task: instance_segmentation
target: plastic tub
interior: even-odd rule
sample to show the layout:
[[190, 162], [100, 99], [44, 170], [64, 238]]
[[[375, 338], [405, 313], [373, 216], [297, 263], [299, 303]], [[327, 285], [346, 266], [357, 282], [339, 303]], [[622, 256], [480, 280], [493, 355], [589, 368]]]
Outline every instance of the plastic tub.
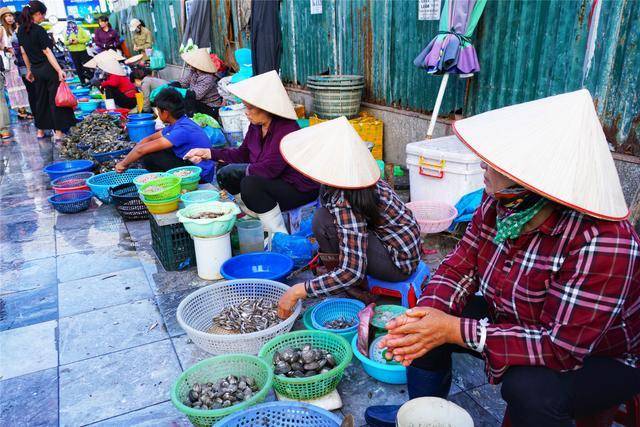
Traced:
[[[271, 389], [273, 378], [272, 370], [265, 362], [254, 356], [238, 354], [230, 354], [206, 359], [192, 366], [182, 373], [171, 389], [171, 401], [178, 410], [186, 415], [195, 426], [204, 426], [209, 427], [213, 423], [239, 411], [243, 412], [251, 406], [263, 401]], [[188, 394], [193, 383], [213, 383], [230, 375], [252, 377], [260, 389], [247, 400], [225, 408], [209, 410], [201, 410], [188, 407], [184, 403], [188, 398]]]
[[199, 277], [206, 280], [216, 280], [221, 279], [220, 268], [224, 262], [231, 258], [232, 255], [230, 237], [230, 232], [221, 236], [204, 238], [193, 236], [197, 266], [197, 272]]
[[[219, 202], [214, 202], [193, 204], [178, 211], [177, 218], [181, 222], [188, 233], [193, 236], [204, 237], [210, 237], [223, 235], [231, 232], [235, 223], [237, 214], [240, 213], [240, 209], [234, 203], [228, 202]], [[202, 218], [196, 219], [191, 217], [203, 212], [207, 212], [222, 213], [222, 215], [216, 218]]]
[[42, 169], [48, 175], [51, 180], [64, 176], [81, 172], [86, 172], [91, 171], [94, 167], [94, 162], [89, 160], [68, 160], [64, 161], [60, 161], [49, 164]]
[[130, 140], [134, 142], [139, 142], [146, 137], [151, 135], [155, 133], [155, 120], [140, 120], [136, 121], [127, 121], [127, 129]]
[[78, 102], [78, 106], [79, 110], [83, 113], [90, 113], [96, 110], [98, 107], [101, 101], [97, 100], [90, 100], [86, 101]]
[[416, 201], [405, 204], [411, 210], [420, 226], [421, 232], [423, 234], [438, 233], [447, 230], [458, 214], [456, 208], [448, 203], [436, 201]]
[[386, 364], [374, 361], [363, 355], [357, 348], [357, 334], [352, 339], [351, 344], [352, 352], [361, 363], [365, 372], [375, 379], [382, 382], [390, 384], [406, 384], [407, 380], [406, 375], [406, 368], [399, 364]]
[[262, 224], [260, 220], [245, 220], [237, 223], [238, 236], [240, 249], [241, 254], [245, 254], [255, 252], [260, 252], [264, 251], [264, 232]]
[[[363, 302], [354, 299], [344, 298], [329, 298], [315, 306], [311, 313], [311, 318], [314, 329], [335, 333], [339, 333], [349, 341], [357, 330], [359, 323], [358, 313], [366, 307]], [[327, 322], [340, 318], [350, 320], [354, 322], [353, 326], [342, 329], [331, 329], [324, 326]]]
[[132, 114], [128, 115], [128, 118], [129, 122], [141, 121], [150, 120], [155, 120], [155, 115], [150, 113], [139, 113], [135, 114]]
[[484, 183], [483, 177], [484, 172], [481, 168], [481, 160], [454, 135], [446, 137], [410, 143], [406, 145], [407, 165], [409, 170], [410, 186], [410, 198], [413, 202], [418, 201], [440, 201], [454, 206], [465, 195], [483, 187]]
[[235, 256], [224, 263], [221, 269], [221, 273], [224, 278], [229, 280], [250, 278], [265, 279], [277, 281], [281, 281], [290, 273], [293, 268], [293, 260], [289, 257], [285, 255], [273, 252], [260, 252]]
[[274, 375], [274, 389], [282, 395], [295, 400], [309, 400], [321, 397], [335, 390], [352, 358], [352, 350], [350, 344], [343, 338], [336, 334], [328, 332], [311, 330], [302, 330], [279, 335], [266, 343], [260, 351], [259, 356], [267, 363], [273, 363], [273, 356], [276, 351], [281, 351], [287, 348], [295, 347], [300, 348], [305, 344], [310, 344], [315, 348], [323, 349], [332, 354], [336, 361], [337, 366], [327, 372], [309, 377], [297, 378], [290, 378], [283, 375]]
[[301, 309], [301, 302], [297, 303], [291, 316], [277, 324], [261, 331], [243, 334], [216, 334], [208, 332], [212, 324], [212, 318], [226, 307], [237, 305], [247, 298], [264, 298], [274, 302], [278, 301], [290, 287], [276, 281], [253, 279], [219, 282], [197, 290], [185, 297], [180, 303], [176, 312], [177, 321], [193, 342], [200, 348], [209, 353], [218, 354], [238, 353], [257, 354], [263, 345], [274, 337], [282, 335], [291, 329]]
[[288, 401], [277, 401], [257, 405], [227, 417], [212, 426], [215, 427], [252, 427], [256, 426], [299, 427], [303, 425], [310, 427], [337, 427], [341, 426], [342, 422], [340, 418], [332, 413], [317, 406], [308, 403]]
[[189, 206], [193, 204], [197, 204], [213, 202], [220, 200], [220, 192], [213, 190], [197, 190], [195, 191], [189, 192], [181, 195], [180, 198], [183, 203], [185, 207]]

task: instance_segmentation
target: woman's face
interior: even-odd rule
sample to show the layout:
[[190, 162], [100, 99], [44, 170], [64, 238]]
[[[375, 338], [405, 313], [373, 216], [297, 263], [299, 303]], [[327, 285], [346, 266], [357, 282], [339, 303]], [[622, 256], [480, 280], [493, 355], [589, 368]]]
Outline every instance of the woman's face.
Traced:
[[104, 21], [100, 20], [98, 21], [99, 25], [103, 30], [108, 28], [108, 21]]
[[271, 114], [259, 108], [245, 102], [246, 110], [246, 116], [252, 124], [257, 125], [263, 125], [270, 122], [272, 117]]
[[45, 14], [44, 14], [40, 12], [36, 12], [36, 13], [32, 15], [33, 19], [36, 24], [39, 24], [45, 20]]
[[491, 195], [517, 184], [517, 183], [496, 171], [485, 163], [486, 162], [481, 162], [481, 166], [484, 171], [484, 179], [485, 189], [488, 194]]
[[4, 22], [9, 25], [13, 25], [15, 21], [13, 14], [9, 13], [8, 13], [3, 16], [3, 18]]

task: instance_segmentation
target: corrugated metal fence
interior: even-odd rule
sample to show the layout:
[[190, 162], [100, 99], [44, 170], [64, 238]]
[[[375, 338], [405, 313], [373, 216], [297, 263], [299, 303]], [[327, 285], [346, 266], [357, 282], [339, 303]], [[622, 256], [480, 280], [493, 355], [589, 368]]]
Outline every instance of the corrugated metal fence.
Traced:
[[[609, 139], [619, 152], [640, 156], [640, 85], [638, 81], [640, 66], [640, 1], [630, 0], [604, 1], [598, 5], [595, 0], [489, 1], [476, 31], [475, 40], [482, 71], [471, 79], [450, 79], [442, 109], [443, 114], [458, 112], [470, 115], [507, 105], [573, 90], [584, 86], [591, 89]], [[323, 13], [311, 15], [309, 0], [282, 0], [281, 9], [283, 36], [282, 76], [284, 80], [296, 85], [304, 85], [309, 75], [325, 73], [360, 74], [365, 76], [365, 101], [428, 113], [433, 107], [440, 80], [413, 66], [413, 59], [437, 32], [437, 21], [418, 21], [418, 0], [322, 0]], [[234, 50], [248, 45], [248, 24], [249, 0], [210, 0], [212, 4], [212, 21], [211, 29], [213, 50], [230, 61]], [[150, 3], [141, 3], [131, 11], [131, 16], [138, 16], [146, 21], [153, 14], [158, 30], [154, 34], [169, 63], [182, 64], [177, 53], [182, 31], [172, 29], [168, 5], [174, 5], [177, 21], [183, 15], [179, 0], [155, 0], [151, 11]]]

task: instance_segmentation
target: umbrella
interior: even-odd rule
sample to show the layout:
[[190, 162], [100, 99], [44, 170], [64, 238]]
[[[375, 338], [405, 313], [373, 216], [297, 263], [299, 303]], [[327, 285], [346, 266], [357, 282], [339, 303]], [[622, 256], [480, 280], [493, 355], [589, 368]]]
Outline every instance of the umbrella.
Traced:
[[475, 49], [471, 42], [471, 38], [486, 4], [487, 0], [445, 0], [439, 26], [438, 33], [414, 60], [414, 65], [424, 69], [429, 73], [443, 76], [430, 123], [427, 138], [431, 137], [448, 80], [449, 74], [457, 74], [463, 77], [469, 77], [480, 70]]

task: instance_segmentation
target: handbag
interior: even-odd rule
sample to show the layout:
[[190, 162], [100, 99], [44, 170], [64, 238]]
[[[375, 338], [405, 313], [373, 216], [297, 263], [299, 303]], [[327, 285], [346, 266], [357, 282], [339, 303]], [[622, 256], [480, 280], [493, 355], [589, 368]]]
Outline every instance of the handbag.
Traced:
[[66, 107], [75, 109], [77, 105], [77, 101], [75, 97], [65, 81], [61, 81], [58, 87], [55, 98], [55, 103], [57, 107]]

